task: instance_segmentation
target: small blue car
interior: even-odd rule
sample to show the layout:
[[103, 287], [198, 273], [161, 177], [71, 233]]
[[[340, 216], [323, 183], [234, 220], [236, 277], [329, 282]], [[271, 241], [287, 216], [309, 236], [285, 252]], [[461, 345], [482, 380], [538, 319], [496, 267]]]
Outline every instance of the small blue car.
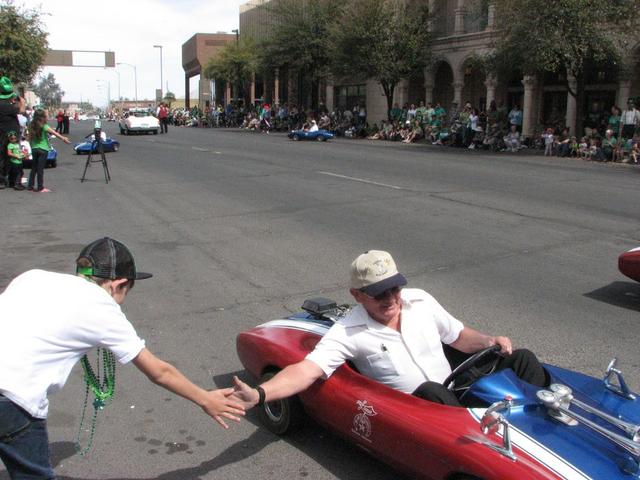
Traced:
[[288, 137], [294, 141], [305, 140], [310, 140], [325, 141], [334, 138], [334, 134], [324, 129], [320, 129], [316, 131], [296, 130], [289, 132]]
[[[74, 149], [78, 155], [85, 154], [94, 153], [98, 153], [97, 143], [90, 139], [89, 139], [81, 143], [75, 144]], [[120, 143], [112, 138], [107, 138], [102, 141], [104, 152], [117, 152], [120, 147]]]

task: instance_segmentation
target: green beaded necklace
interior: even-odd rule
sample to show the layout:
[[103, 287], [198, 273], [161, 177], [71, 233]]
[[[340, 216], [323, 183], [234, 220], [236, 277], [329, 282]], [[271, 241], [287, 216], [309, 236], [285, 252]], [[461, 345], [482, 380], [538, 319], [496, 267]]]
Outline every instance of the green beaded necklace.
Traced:
[[[84, 402], [80, 424], [76, 440], [76, 450], [82, 456], [88, 453], [91, 449], [96, 428], [97, 416], [98, 411], [103, 409], [107, 405], [114, 395], [115, 389], [116, 373], [116, 361], [114, 355], [110, 350], [103, 348], [97, 348], [97, 354], [96, 369], [94, 370], [89, 361], [87, 355], [83, 355], [80, 362], [82, 366], [86, 385]], [[83, 429], [89, 394], [90, 390], [94, 396], [93, 405], [94, 409], [89, 434], [87, 445], [82, 448], [80, 439]], [[101, 356], [102, 358], [102, 379], [100, 378], [101, 364]]]

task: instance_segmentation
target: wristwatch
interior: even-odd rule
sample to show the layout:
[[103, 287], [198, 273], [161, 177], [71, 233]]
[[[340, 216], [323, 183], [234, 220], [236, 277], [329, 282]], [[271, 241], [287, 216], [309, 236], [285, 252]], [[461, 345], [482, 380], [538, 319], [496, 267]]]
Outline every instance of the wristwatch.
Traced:
[[254, 387], [258, 392], [259, 396], [259, 400], [257, 404], [257, 406], [263, 406], [265, 402], [266, 396], [264, 389], [259, 385], [255, 387]]

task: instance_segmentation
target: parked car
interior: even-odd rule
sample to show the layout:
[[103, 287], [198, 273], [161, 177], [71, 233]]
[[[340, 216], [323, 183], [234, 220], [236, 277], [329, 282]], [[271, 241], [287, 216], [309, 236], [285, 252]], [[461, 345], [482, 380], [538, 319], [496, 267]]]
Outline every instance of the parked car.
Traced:
[[[91, 137], [83, 142], [77, 144], [73, 147], [77, 155], [83, 154], [94, 153], [99, 153], [98, 145]], [[120, 147], [120, 143], [117, 141], [109, 137], [107, 137], [102, 140], [103, 150], [105, 152], [117, 152]]]
[[[636, 394], [630, 392], [614, 359], [607, 369], [603, 380], [549, 364], [544, 365], [551, 378], [550, 388], [542, 389], [521, 381], [510, 368], [480, 378], [467, 390], [462, 401], [467, 407], [454, 407], [433, 403], [393, 389], [360, 374], [349, 364], [342, 365], [328, 380], [319, 380], [295, 397], [267, 403], [260, 408], [259, 414], [264, 426], [276, 434], [286, 434], [307, 415], [337, 434], [346, 438], [364, 450], [415, 479], [479, 480], [586, 479], [637, 479], [639, 474], [640, 444], [640, 407]], [[237, 353], [246, 370], [262, 383], [287, 366], [302, 360], [334, 323], [350, 309], [325, 299], [306, 300], [301, 313], [265, 323], [240, 334], [237, 339]], [[494, 351], [487, 349], [471, 356], [451, 373], [453, 378], [475, 364], [482, 355], [495, 355]]]
[[618, 259], [618, 266], [621, 273], [632, 279], [636, 281], [640, 281], [640, 247], [637, 247], [621, 254]]
[[316, 131], [298, 130], [294, 130], [288, 133], [288, 137], [294, 141], [303, 140], [312, 140], [325, 141], [334, 138], [334, 134], [326, 130], [320, 129]]
[[128, 135], [132, 133], [150, 133], [157, 134], [159, 130], [159, 122], [149, 109], [132, 109], [125, 113], [119, 123], [120, 133], [123, 134]]

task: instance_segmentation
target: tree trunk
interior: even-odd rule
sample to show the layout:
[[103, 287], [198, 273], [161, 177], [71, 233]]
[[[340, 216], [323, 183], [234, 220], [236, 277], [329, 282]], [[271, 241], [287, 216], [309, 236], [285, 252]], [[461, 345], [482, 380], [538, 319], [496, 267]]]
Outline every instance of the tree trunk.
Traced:
[[318, 77], [314, 75], [311, 80], [311, 109], [315, 112], [316, 118], [318, 113], [319, 87], [320, 81], [319, 83]]
[[584, 135], [584, 123], [585, 101], [586, 96], [585, 85], [585, 79], [583, 74], [578, 75], [580, 76], [576, 76], [576, 136], [579, 138]]
[[388, 121], [392, 120], [391, 116], [391, 112], [393, 105], [395, 87], [395, 83], [384, 81], [380, 81], [384, 93], [387, 101], [387, 117]]

